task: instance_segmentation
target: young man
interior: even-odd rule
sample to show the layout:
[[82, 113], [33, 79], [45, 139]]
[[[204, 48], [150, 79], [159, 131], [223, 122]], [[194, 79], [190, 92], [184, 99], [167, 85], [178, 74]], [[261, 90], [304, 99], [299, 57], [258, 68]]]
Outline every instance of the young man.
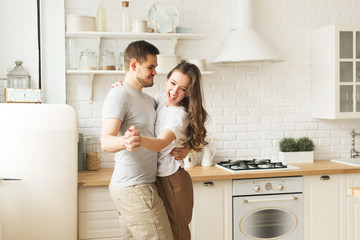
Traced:
[[148, 240], [155, 239], [173, 240], [171, 229], [163, 202], [159, 196], [155, 183], [156, 179], [158, 153], [144, 148], [140, 148], [141, 140], [140, 136], [133, 137], [133, 144], [127, 146], [129, 150], [133, 150], [140, 149], [137, 151], [129, 151], [125, 149], [124, 138], [124, 132], [134, 124], [142, 135], [153, 138], [154, 137], [154, 127], [156, 118], [155, 103], [154, 99], [148, 95], [142, 92], [142, 88], [153, 86], [154, 76], [156, 75], [157, 57], [159, 50], [153, 45], [145, 41], [137, 41], [129, 44], [124, 53], [124, 59], [126, 71], [124, 83], [112, 88], [106, 97], [103, 108], [103, 117], [101, 143], [103, 150], [115, 153], [115, 166], [110, 185], [110, 193], [118, 209], [120, 215], [121, 223], [125, 225], [127, 239], [144, 239]]

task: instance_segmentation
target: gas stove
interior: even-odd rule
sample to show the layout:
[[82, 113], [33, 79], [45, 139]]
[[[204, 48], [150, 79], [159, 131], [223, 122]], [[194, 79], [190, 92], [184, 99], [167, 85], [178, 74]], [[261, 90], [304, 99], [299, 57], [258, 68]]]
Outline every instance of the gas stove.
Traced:
[[226, 161], [222, 161], [216, 164], [216, 166], [232, 172], [244, 171], [251, 170], [281, 170], [292, 169], [296, 169], [299, 168], [291, 165], [289, 165], [285, 164], [281, 162], [273, 162], [269, 159], [263, 159], [241, 160], [232, 160], [230, 159]]

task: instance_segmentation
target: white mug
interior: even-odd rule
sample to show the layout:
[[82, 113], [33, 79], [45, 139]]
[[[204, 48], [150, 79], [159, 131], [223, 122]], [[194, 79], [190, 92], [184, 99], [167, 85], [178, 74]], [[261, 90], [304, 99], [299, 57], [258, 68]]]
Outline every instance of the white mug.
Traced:
[[198, 67], [200, 71], [206, 71], [206, 63], [205, 59], [188, 59], [188, 62], [193, 64], [197, 66]]
[[138, 33], [142, 33], [147, 32], [147, 22], [144, 20], [133, 20], [132, 23], [132, 32]]
[[213, 158], [215, 154], [216, 150], [215, 148], [204, 147], [203, 150], [203, 155], [201, 165], [204, 166], [212, 166], [213, 164]]
[[167, 73], [170, 71], [181, 62], [181, 60], [180, 56], [176, 55], [166, 55], [160, 54], [158, 55], [157, 56], [157, 63], [158, 65], [156, 69], [157, 72]]

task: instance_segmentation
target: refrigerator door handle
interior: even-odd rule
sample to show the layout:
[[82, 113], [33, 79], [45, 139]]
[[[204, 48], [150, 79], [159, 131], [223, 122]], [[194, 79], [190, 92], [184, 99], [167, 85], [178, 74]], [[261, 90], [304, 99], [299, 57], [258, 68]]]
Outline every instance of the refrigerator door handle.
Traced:
[[3, 181], [20, 181], [23, 179], [11, 178], [0, 178], [0, 182]]

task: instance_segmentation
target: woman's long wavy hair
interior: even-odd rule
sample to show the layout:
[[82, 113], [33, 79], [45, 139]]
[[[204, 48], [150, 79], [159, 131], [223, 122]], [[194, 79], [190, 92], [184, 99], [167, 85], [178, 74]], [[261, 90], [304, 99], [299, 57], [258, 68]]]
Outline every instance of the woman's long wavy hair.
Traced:
[[188, 143], [191, 150], [198, 152], [202, 150], [203, 146], [208, 144], [205, 140], [206, 134], [207, 136], [207, 131], [205, 127], [205, 123], [208, 118], [208, 114], [203, 106], [202, 84], [201, 81], [201, 73], [199, 69], [196, 65], [189, 63], [185, 61], [181, 61], [175, 68], [171, 70], [167, 76], [167, 79], [169, 79], [173, 72], [178, 71], [186, 75], [190, 78], [190, 83], [186, 91], [186, 95], [179, 104], [182, 106], [184, 106], [188, 113], [189, 124], [187, 128], [187, 135], [189, 139]]

